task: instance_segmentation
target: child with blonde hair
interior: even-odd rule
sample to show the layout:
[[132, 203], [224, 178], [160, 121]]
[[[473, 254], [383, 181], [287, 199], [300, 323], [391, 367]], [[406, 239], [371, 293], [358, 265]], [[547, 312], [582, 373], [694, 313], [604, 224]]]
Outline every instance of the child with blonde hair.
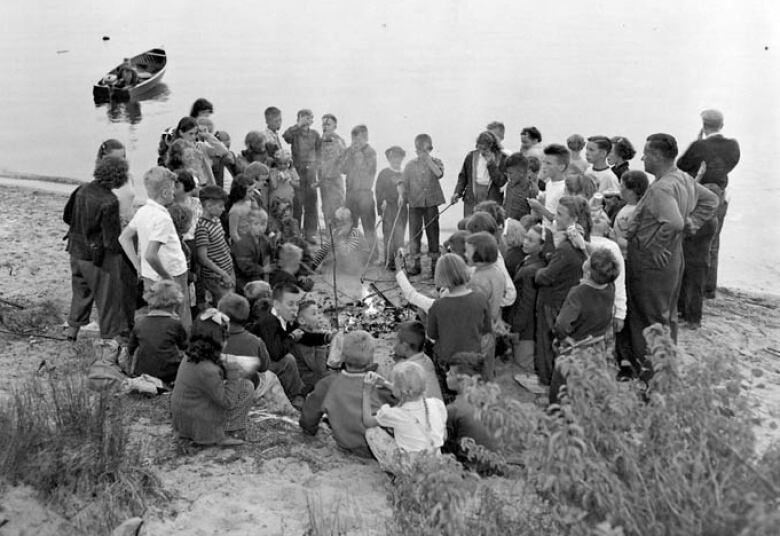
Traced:
[[183, 299], [183, 293], [179, 284], [172, 280], [166, 279], [154, 282], [144, 296], [149, 306], [149, 312], [137, 321], [130, 335], [127, 351], [131, 359], [129, 374], [135, 376], [146, 374], [156, 377], [166, 383], [170, 383], [175, 379], [183, 351], [187, 349], [188, 335], [176, 312]]
[[[446, 434], [447, 411], [444, 404], [440, 399], [426, 396], [426, 381], [424, 371], [420, 365], [409, 361], [396, 364], [391, 372], [391, 381], [388, 386], [398, 401], [397, 406], [393, 407], [386, 404], [380, 407], [376, 414], [372, 414], [370, 402], [372, 388], [387, 382], [375, 373], [367, 373], [363, 380], [363, 422], [367, 429], [366, 440], [372, 453], [384, 470], [393, 472], [401, 453], [415, 454], [424, 452], [439, 453]], [[380, 427], [392, 428], [394, 434], [392, 437]]]
[[298, 246], [291, 243], [285, 243], [280, 246], [278, 253], [277, 269], [271, 273], [270, 279], [270, 283], [272, 287], [285, 283], [291, 283], [297, 285], [306, 292], [312, 291], [313, 283], [310, 279], [296, 276], [300, 270], [303, 257], [303, 250]]

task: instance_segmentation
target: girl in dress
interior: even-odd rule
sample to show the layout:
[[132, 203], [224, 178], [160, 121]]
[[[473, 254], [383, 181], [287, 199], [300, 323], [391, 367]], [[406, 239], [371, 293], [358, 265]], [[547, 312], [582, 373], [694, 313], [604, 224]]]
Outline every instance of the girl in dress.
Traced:
[[233, 446], [243, 444], [242, 440], [228, 435], [228, 433], [240, 435], [245, 431], [248, 411], [251, 406], [255, 385], [249, 380], [240, 376], [240, 371], [222, 367], [221, 354], [228, 340], [229, 318], [215, 309], [207, 309], [194, 322], [188, 351], [178, 370], [171, 400], [173, 430], [182, 438], [189, 439], [200, 445]]

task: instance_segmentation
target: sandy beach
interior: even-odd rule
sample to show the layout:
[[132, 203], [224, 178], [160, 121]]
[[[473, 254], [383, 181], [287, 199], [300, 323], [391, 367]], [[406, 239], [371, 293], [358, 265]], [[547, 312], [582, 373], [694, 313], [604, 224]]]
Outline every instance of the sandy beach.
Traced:
[[[250, 415], [249, 443], [236, 449], [187, 451], [174, 439], [168, 420], [168, 396], [146, 397], [125, 395], [128, 399], [131, 444], [143, 451], [145, 462], [156, 472], [173, 499], [166, 504], [157, 504], [147, 513], [147, 535], [182, 535], [301, 534], [306, 530], [310, 508], [339, 512], [347, 521], [346, 534], [383, 534], [392, 511], [388, 498], [390, 481], [375, 464], [340, 453], [325, 428], [314, 438], [303, 436], [293, 414], [279, 408], [261, 406]], [[26, 307], [50, 300], [59, 314], [58, 322], [53, 317], [41, 331], [20, 336], [8, 332], [8, 326], [0, 321], [0, 366], [5, 371], [0, 377], [0, 400], [5, 398], [31, 376], [54, 377], [86, 367], [76, 359], [72, 345], [64, 340], [61, 326], [66, 316], [70, 297], [70, 273], [62, 239], [67, 229], [60, 216], [72, 184], [53, 188], [26, 181], [0, 183], [4, 209], [0, 215], [0, 298]], [[717, 299], [706, 302], [701, 330], [680, 332], [679, 345], [686, 360], [695, 360], [716, 348], [726, 348], [740, 368], [739, 385], [748, 393], [760, 452], [780, 435], [780, 298], [721, 288]], [[73, 521], [41, 504], [32, 490], [22, 487], [7, 488], [0, 518], [8, 520], [1, 534], [76, 534]], [[499, 368], [501, 390], [532, 405], [532, 397], [511, 382], [510, 365]], [[389, 335], [380, 341], [379, 361], [385, 369], [389, 362]], [[330, 294], [330, 289], [320, 280], [313, 293], [320, 299]], [[0, 313], [8, 314], [12, 307], [1, 305]]]

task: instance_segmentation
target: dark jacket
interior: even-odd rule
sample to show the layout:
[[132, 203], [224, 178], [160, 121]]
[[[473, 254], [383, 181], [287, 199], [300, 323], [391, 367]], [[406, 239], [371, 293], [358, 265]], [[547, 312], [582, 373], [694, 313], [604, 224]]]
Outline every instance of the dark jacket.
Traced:
[[264, 267], [266, 264], [270, 265], [271, 256], [270, 245], [264, 235], [258, 238], [246, 233], [239, 241], [232, 244], [231, 251], [235, 260], [236, 284], [236, 289], [242, 290], [245, 284], [251, 281], [261, 280], [265, 277]]
[[701, 180], [701, 184], [713, 183], [725, 190], [728, 184], [728, 175], [738, 163], [740, 158], [740, 147], [736, 140], [724, 137], [720, 134], [713, 134], [704, 139], [693, 142], [683, 155], [677, 161], [678, 168], [695, 177], [702, 161], [706, 161], [707, 167], [706, 172]]
[[[464, 160], [463, 166], [459, 174], [457, 183], [455, 189], [455, 194], [463, 198], [464, 204], [475, 205], [474, 188], [474, 177], [476, 169], [476, 159], [479, 155], [479, 151], [475, 150], [468, 153]], [[490, 177], [487, 200], [492, 200], [503, 205], [503, 193], [501, 189], [507, 183], [507, 178], [504, 167], [506, 158], [506, 154], [500, 153], [495, 162], [487, 166], [488, 173]]]
[[[260, 313], [258, 320], [247, 328], [250, 332], [260, 337], [265, 343], [270, 359], [275, 362], [280, 361], [286, 354], [294, 354], [295, 341], [290, 335], [299, 326], [295, 322], [287, 324], [287, 331], [283, 328], [279, 319], [270, 310]], [[329, 333], [313, 333], [305, 332], [298, 343], [310, 346], [320, 346], [329, 343]]]
[[321, 137], [318, 132], [310, 128], [305, 129], [297, 125], [294, 125], [286, 130], [283, 135], [283, 139], [291, 145], [293, 161], [296, 166], [317, 163], [320, 157], [321, 147]]
[[538, 302], [558, 310], [562, 306], [570, 289], [579, 283], [582, 276], [582, 266], [586, 258], [585, 252], [575, 249], [569, 240], [565, 239], [554, 251], [547, 266], [538, 270], [535, 277], [535, 283], [539, 286], [538, 297]]
[[517, 293], [517, 297], [510, 309], [509, 321], [513, 332], [518, 333], [520, 340], [534, 340], [535, 328], [535, 315], [538, 287], [535, 281], [536, 272], [545, 266], [545, 262], [541, 254], [536, 254], [526, 256], [515, 274], [513, 280]]
[[70, 227], [66, 237], [68, 241], [67, 250], [74, 257], [81, 260], [91, 260], [98, 266], [102, 264], [102, 256], [106, 253], [117, 253], [121, 252], [118, 238], [121, 231], [118, 199], [109, 189], [94, 181], [77, 187], [71, 195], [64, 209], [63, 220]]

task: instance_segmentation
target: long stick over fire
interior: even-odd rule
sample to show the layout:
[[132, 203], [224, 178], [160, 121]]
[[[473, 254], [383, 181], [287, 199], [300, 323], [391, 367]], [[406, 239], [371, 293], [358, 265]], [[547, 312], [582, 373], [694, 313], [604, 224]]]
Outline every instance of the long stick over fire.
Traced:
[[338, 317], [339, 305], [338, 300], [337, 277], [337, 258], [335, 242], [333, 233], [332, 224], [329, 224], [328, 226], [331, 244], [331, 251], [333, 259], [332, 272], [333, 270], [333, 288], [334, 304], [334, 308], [337, 313], [337, 328], [341, 328], [338, 321]]

